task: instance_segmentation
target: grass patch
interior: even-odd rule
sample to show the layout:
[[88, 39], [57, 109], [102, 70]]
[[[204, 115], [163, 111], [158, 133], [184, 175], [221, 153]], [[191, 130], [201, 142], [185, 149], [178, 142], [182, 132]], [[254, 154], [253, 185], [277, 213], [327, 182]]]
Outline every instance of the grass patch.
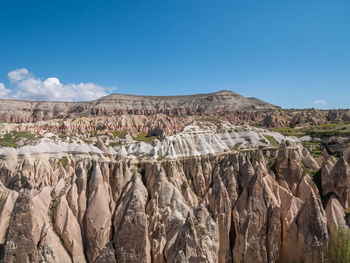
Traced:
[[278, 142], [273, 136], [269, 135], [263, 135], [269, 142], [272, 146], [279, 146], [279, 143]]
[[280, 133], [285, 136], [291, 136], [298, 137], [298, 138], [302, 137], [306, 135], [305, 131], [301, 129], [291, 128], [274, 128], [270, 130]]
[[122, 131], [118, 132], [117, 131], [113, 131], [112, 133], [114, 137], [118, 137], [120, 139], [125, 139], [125, 138], [127, 134], [127, 133], [126, 131]]
[[133, 138], [137, 141], [141, 142], [141, 141], [149, 143], [158, 137], [154, 136], [147, 136], [147, 133], [142, 133], [140, 134], [135, 138]]
[[276, 128], [272, 129], [272, 130], [280, 133], [286, 136], [294, 136], [299, 138], [308, 135], [312, 136], [310, 137], [327, 138], [337, 135], [338, 136], [342, 135], [343, 136], [350, 135], [350, 125], [348, 124], [344, 124], [326, 123], [328, 124], [323, 124], [314, 126], [299, 128]]
[[323, 151], [319, 150], [315, 149], [317, 150], [314, 150], [310, 151], [310, 154], [314, 157], [322, 157], [323, 155]]
[[303, 147], [305, 147], [310, 153], [313, 157], [322, 157], [323, 155], [323, 148], [322, 143], [316, 142], [302, 142]]
[[209, 122], [216, 123], [220, 123], [220, 120], [213, 118], [198, 118], [200, 119], [196, 119], [196, 121], [203, 122]]
[[319, 171], [315, 171], [307, 168], [303, 168], [303, 171], [304, 175], [308, 175], [312, 178], [314, 178], [315, 174]]
[[17, 147], [16, 141], [21, 138], [32, 141], [35, 140], [35, 135], [25, 132], [14, 132], [16, 131], [9, 133], [4, 135], [0, 140], [0, 146], [7, 147]]
[[60, 158], [59, 161], [63, 167], [64, 169], [65, 167], [65, 170], [68, 165], [68, 158], [64, 156], [65, 157]]

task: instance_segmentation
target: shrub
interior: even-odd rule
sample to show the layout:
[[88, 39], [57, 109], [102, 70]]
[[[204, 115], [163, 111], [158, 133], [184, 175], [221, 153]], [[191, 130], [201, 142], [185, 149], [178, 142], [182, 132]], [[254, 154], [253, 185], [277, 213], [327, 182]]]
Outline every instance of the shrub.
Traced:
[[120, 139], [125, 139], [127, 132], [126, 131], [122, 131], [118, 132], [117, 131], [113, 131], [112, 133], [114, 137], [118, 137]]
[[4, 200], [5, 199], [1, 193], [0, 194], [0, 206]]
[[186, 191], [188, 187], [187, 183], [185, 182], [183, 182], [181, 186], [182, 191]]
[[64, 168], [66, 168], [68, 165], [68, 158], [64, 156], [65, 157], [63, 157], [60, 159], [59, 160], [61, 164], [63, 167]]
[[269, 142], [272, 146], [279, 146], [279, 143], [278, 142], [273, 136], [269, 135], [264, 135], [264, 136]]
[[330, 240], [328, 249], [325, 254], [328, 262], [334, 263], [339, 262], [345, 263], [346, 262], [350, 262], [350, 231], [347, 229], [343, 227], [339, 227], [337, 231], [332, 235]]
[[156, 136], [147, 136], [147, 133], [143, 133], [139, 134], [136, 138], [133, 138], [137, 141], [143, 141], [149, 143], [153, 140], [157, 138]]

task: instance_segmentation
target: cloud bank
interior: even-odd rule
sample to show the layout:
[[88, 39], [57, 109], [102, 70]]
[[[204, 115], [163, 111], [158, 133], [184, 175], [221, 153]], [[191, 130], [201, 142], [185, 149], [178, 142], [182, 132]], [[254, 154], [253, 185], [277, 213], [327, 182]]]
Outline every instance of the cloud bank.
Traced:
[[47, 78], [46, 81], [36, 77], [26, 69], [22, 68], [23, 69], [17, 69], [8, 73], [8, 77], [12, 86], [12, 89], [7, 89], [3, 83], [0, 83], [0, 98], [16, 99], [48, 101], [89, 101], [109, 94], [112, 90], [92, 83], [66, 84], [61, 83], [59, 79], [54, 77]]
[[314, 104], [325, 105], [326, 103], [326, 101], [322, 99], [314, 101]]

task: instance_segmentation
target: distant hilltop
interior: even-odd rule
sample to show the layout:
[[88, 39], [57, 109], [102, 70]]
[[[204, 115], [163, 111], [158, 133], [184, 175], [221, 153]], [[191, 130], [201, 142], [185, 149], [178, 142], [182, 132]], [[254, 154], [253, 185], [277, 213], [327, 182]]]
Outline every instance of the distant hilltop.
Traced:
[[78, 117], [87, 117], [99, 115], [109, 116], [126, 114], [131, 115], [151, 115], [161, 113], [171, 115], [193, 115], [225, 111], [250, 110], [273, 109], [279, 109], [280, 107], [273, 105], [255, 98], [246, 98], [234, 92], [225, 90], [213, 93], [189, 95], [175, 96], [149, 96], [116, 94], [111, 94], [89, 102], [56, 102], [34, 101], [8, 100], [0, 100], [0, 121], [7, 122], [28, 122], [52, 119], [56, 119]]

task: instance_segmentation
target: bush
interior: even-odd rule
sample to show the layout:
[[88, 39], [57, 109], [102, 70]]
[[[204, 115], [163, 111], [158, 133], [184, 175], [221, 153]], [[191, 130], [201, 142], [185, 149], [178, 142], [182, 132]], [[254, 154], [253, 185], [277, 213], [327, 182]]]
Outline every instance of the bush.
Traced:
[[6, 197], [2, 196], [1, 192], [0, 195], [0, 205], [1, 205], [5, 198]]
[[125, 139], [125, 136], [126, 138], [127, 132], [126, 131], [122, 131], [118, 132], [114, 131], [112, 132], [114, 137], [118, 137], [120, 139]]
[[68, 158], [64, 156], [65, 157], [63, 157], [60, 159], [59, 160], [61, 164], [63, 167], [63, 168], [67, 169], [66, 168], [68, 165]]
[[269, 135], [264, 135], [264, 136], [269, 142], [272, 146], [279, 146], [279, 143], [278, 142], [273, 136]]
[[328, 262], [334, 263], [339, 262], [345, 263], [346, 262], [350, 262], [350, 231], [347, 229], [343, 227], [339, 227], [336, 233], [332, 235], [330, 241], [328, 249], [326, 253], [326, 257]]
[[139, 142], [143, 141], [149, 143], [153, 140], [157, 138], [156, 136], [147, 136], [147, 133], [143, 133], [139, 134], [136, 138], [133, 138], [137, 141], [141, 141]]

